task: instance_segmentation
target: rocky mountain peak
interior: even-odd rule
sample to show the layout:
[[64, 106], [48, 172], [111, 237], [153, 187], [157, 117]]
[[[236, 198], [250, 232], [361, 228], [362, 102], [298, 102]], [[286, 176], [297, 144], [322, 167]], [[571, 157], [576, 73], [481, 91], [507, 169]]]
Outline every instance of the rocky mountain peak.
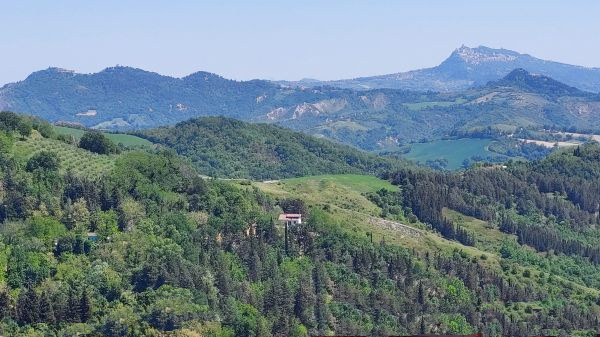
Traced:
[[501, 49], [494, 49], [482, 46], [475, 48], [471, 48], [467, 46], [463, 45], [452, 53], [466, 63], [475, 65], [480, 64], [486, 62], [510, 62], [516, 60], [519, 55], [518, 53], [509, 50]]

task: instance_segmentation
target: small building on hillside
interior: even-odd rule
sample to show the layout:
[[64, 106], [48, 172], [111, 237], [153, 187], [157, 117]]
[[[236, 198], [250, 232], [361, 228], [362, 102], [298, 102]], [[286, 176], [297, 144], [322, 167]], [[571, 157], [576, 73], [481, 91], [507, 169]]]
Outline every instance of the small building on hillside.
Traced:
[[301, 214], [283, 213], [281, 215], [280, 213], [278, 220], [284, 224], [286, 224], [289, 226], [298, 225], [302, 223], [302, 218]]

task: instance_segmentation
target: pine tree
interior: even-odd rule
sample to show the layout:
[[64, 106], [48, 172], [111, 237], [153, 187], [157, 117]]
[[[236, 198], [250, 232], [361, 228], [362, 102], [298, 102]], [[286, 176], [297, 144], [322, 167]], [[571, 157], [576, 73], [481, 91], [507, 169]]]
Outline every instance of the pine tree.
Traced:
[[300, 277], [299, 284], [299, 288], [295, 298], [294, 309], [295, 314], [303, 325], [310, 329], [316, 325], [314, 313], [314, 308], [316, 300], [316, 297], [314, 292], [314, 288], [312, 284], [312, 279], [307, 275], [305, 274]]
[[45, 323], [52, 324], [56, 323], [56, 319], [52, 301], [48, 293], [45, 290], [40, 297], [39, 305], [40, 321]]
[[24, 324], [30, 324], [38, 322], [39, 318], [39, 308], [38, 297], [33, 287], [29, 286], [19, 295], [17, 302], [17, 314], [18, 320]]
[[90, 298], [87, 289], [84, 289], [82, 293], [79, 305], [80, 313], [80, 318], [81, 322], [86, 322], [90, 319], [92, 312], [92, 306]]
[[68, 299], [68, 314], [67, 321], [73, 323], [77, 323], [81, 322], [81, 318], [80, 301], [79, 297], [76, 295], [74, 289], [70, 288], [69, 290]]
[[6, 289], [2, 289], [1, 291], [0, 289], [0, 320], [1, 320], [6, 317], [10, 317], [10, 310], [11, 300], [10, 295]]

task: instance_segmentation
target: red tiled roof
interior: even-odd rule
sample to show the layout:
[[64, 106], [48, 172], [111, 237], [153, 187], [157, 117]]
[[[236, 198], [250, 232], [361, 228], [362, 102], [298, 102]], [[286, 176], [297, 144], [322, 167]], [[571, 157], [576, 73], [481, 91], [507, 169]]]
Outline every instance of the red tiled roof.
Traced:
[[301, 214], [296, 214], [284, 213], [279, 215], [279, 219], [280, 221], [291, 220], [296, 220], [301, 218]]

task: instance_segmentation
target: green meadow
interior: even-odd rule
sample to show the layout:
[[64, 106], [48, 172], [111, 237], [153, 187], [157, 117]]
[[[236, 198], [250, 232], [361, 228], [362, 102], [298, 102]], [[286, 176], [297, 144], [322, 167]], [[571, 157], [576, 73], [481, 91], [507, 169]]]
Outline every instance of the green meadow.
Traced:
[[[113, 133], [103, 132], [107, 137], [116, 144], [120, 143], [126, 146], [150, 146], [153, 144], [151, 142], [145, 139], [135, 136], [127, 134]], [[55, 131], [60, 134], [71, 135], [77, 139], [81, 137], [85, 132], [85, 130], [75, 128], [71, 128], [62, 126], [54, 126]]]

